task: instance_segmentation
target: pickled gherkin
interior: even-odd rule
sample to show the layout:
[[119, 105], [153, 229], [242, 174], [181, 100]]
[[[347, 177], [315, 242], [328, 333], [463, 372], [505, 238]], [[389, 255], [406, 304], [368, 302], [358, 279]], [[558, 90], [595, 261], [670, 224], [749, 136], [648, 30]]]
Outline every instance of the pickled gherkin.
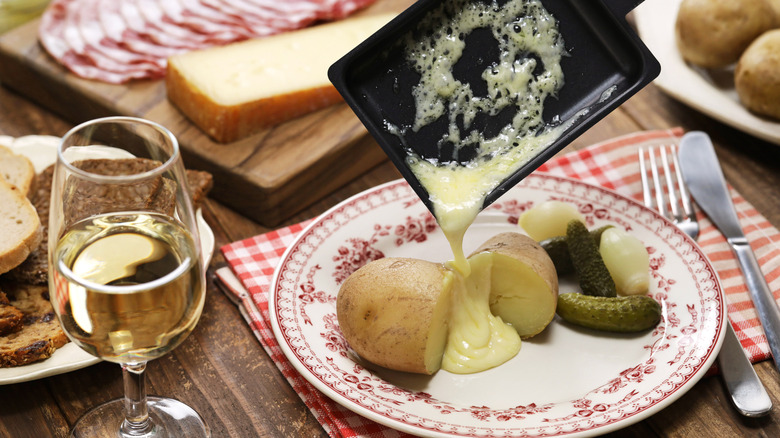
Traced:
[[[553, 262], [558, 275], [567, 275], [576, 272], [570, 256], [566, 236], [557, 236], [542, 241], [540, 244], [548, 254]], [[605, 225], [596, 229], [589, 231], [589, 233], [598, 246], [603, 232], [614, 227], [611, 225]]]
[[640, 332], [654, 327], [661, 321], [662, 311], [660, 304], [650, 296], [605, 297], [589, 296], [576, 293], [567, 293], [559, 295], [556, 312], [561, 318], [570, 323], [584, 327], [599, 330], [615, 332]]
[[575, 271], [569, 254], [567, 240], [565, 236], [557, 236], [543, 240], [540, 244], [553, 262], [558, 276], [567, 275]]
[[566, 239], [570, 257], [579, 280], [580, 287], [583, 293], [590, 296], [617, 297], [616, 286], [600, 254], [598, 244], [591, 236], [583, 222], [576, 220], [568, 222]]

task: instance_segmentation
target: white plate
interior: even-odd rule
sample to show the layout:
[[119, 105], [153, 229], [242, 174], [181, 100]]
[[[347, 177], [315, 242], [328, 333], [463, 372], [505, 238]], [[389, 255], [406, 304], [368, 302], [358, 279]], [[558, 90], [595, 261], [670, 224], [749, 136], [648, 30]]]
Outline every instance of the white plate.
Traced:
[[677, 13], [681, 0], [647, 0], [636, 8], [635, 13], [636, 24], [641, 38], [660, 63], [662, 67], [661, 73], [654, 83], [672, 97], [721, 122], [767, 141], [780, 144], [780, 122], [758, 116], [750, 112], [740, 104], [738, 96], [734, 87], [733, 70], [713, 71], [692, 67], [683, 60], [677, 49], [674, 30]]
[[[484, 372], [462, 376], [441, 371], [431, 377], [384, 370], [360, 360], [347, 346], [336, 321], [335, 298], [340, 284], [350, 273], [369, 260], [384, 256], [404, 256], [442, 262], [452, 256], [448, 244], [423, 204], [404, 181], [394, 181], [359, 194], [328, 211], [306, 228], [284, 255], [274, 275], [269, 302], [272, 327], [283, 352], [304, 378], [332, 399], [359, 414], [396, 429], [418, 435], [437, 437], [526, 437], [599, 435], [633, 424], [663, 409], [691, 388], [711, 366], [720, 347], [724, 330], [724, 298], [716, 273], [697, 245], [663, 217], [612, 191], [574, 180], [534, 173], [481, 213], [467, 233], [463, 249], [468, 253], [497, 232], [518, 231], [517, 216], [532, 205], [553, 198], [576, 204], [593, 227], [608, 224], [625, 227], [648, 246], [651, 258], [653, 297], [663, 304], [664, 320], [655, 330], [630, 336], [579, 329], [555, 319], [542, 334], [523, 342], [520, 353], [505, 364]], [[562, 280], [561, 293], [578, 290], [575, 282]]]
[[[0, 368], [0, 385], [23, 382], [42, 378], [77, 370], [97, 363], [101, 360], [90, 355], [73, 343], [70, 342], [56, 351], [51, 357], [42, 361], [20, 367]], [[59, 138], [52, 136], [27, 136], [14, 139], [7, 136], [0, 136], [0, 144], [10, 147], [15, 153], [27, 156], [32, 161], [37, 173], [54, 163], [56, 159], [56, 154]], [[205, 267], [209, 263], [214, 250], [215, 238], [213, 232], [202, 216], [202, 212], [198, 209], [197, 218]], [[116, 156], [110, 153], [105, 156]]]

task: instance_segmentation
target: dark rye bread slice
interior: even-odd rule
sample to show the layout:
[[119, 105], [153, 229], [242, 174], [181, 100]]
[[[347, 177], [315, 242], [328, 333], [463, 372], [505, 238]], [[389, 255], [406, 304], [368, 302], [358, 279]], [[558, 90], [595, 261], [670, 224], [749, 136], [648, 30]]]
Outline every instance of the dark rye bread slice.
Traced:
[[[155, 197], [163, 184], [162, 177], [158, 177], [153, 179], [128, 185], [113, 185], [107, 186], [82, 180], [70, 189], [71, 195], [64, 200], [65, 205], [63, 209], [71, 214], [63, 219], [68, 223], [74, 223], [86, 218], [99, 214], [114, 211], [123, 211], [149, 208], [150, 200]], [[75, 166], [90, 173], [102, 175], [130, 175], [143, 173], [158, 167], [160, 163], [156, 161], [145, 159], [91, 159], [74, 162]]]
[[[37, 188], [32, 199], [40, 217], [43, 228], [44, 237], [42, 242], [23, 263], [3, 276], [17, 282], [29, 284], [47, 284], [48, 280], [48, 235], [49, 209], [54, 165], [47, 168], [38, 175], [35, 187]], [[203, 171], [187, 170], [186, 175], [193, 199], [194, 208], [198, 208], [206, 197], [213, 186], [213, 178], [210, 173]], [[117, 167], [126, 171], [133, 166], [140, 166], [137, 168], [153, 168], [154, 166], [149, 167], [151, 160], [139, 159], [125, 159], [121, 160], [87, 160], [86, 166], [92, 171], [111, 172], [112, 167]], [[152, 193], [144, 203], [154, 203], [158, 205], [167, 204], [172, 206], [172, 190], [158, 190], [157, 193]], [[112, 161], [120, 161], [112, 165]]]
[[4, 292], [0, 291], [0, 336], [15, 332], [22, 328], [24, 314], [18, 309], [11, 304]]
[[59, 348], [66, 344], [69, 340], [61, 328], [49, 300], [48, 286], [40, 285], [24, 285], [5, 282], [1, 284], [8, 297], [10, 305], [22, 312], [23, 316], [21, 328], [14, 332], [0, 337], [0, 367], [12, 367], [24, 365], [48, 358]]

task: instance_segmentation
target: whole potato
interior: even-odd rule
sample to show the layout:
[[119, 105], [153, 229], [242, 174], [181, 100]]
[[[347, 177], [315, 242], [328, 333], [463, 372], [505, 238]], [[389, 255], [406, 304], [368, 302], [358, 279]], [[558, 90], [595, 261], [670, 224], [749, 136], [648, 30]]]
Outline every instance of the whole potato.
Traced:
[[743, 52], [753, 40], [766, 31], [775, 27], [777, 19], [774, 10], [767, 0], [683, 0], [679, 8], [675, 26], [675, 34], [678, 50], [686, 61], [704, 68], [720, 68], [735, 63]]
[[491, 277], [490, 309], [493, 314], [501, 317], [503, 321], [512, 325], [521, 337], [525, 339], [533, 336], [544, 330], [554, 318], [557, 304], [558, 290], [558, 277], [553, 263], [546, 251], [533, 239], [520, 233], [507, 232], [496, 235], [484, 243], [470, 256], [480, 253], [488, 252], [493, 254]]
[[440, 264], [409, 258], [384, 258], [369, 263], [356, 271], [341, 285], [337, 298], [337, 315], [341, 330], [352, 349], [365, 360], [390, 369], [431, 375], [440, 368], [447, 337], [447, 319], [449, 315], [453, 273]]
[[[777, 20], [780, 21], [780, 0], [767, 0], [767, 1], [773, 9], [775, 13], [776, 17]], [[780, 22], [776, 24], [780, 25]]]
[[735, 87], [741, 102], [748, 109], [758, 114], [771, 117], [780, 120], [780, 29], [775, 29], [762, 35], [751, 44], [740, 58], [735, 71]]
[[566, 235], [566, 230], [568, 222], [575, 219], [585, 223], [585, 219], [574, 205], [562, 201], [554, 200], [549, 200], [536, 205], [530, 209], [522, 213], [518, 219], [518, 224], [530, 237], [539, 242], [554, 237]]

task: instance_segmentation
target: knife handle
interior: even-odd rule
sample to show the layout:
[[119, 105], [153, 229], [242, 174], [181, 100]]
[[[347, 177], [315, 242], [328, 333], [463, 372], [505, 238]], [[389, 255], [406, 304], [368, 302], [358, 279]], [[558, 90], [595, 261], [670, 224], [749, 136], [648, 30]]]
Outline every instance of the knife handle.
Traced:
[[755, 255], [746, 239], [741, 238], [728, 240], [737, 258], [753, 302], [755, 306], [766, 336], [776, 368], [780, 371], [780, 309], [761, 271]]

